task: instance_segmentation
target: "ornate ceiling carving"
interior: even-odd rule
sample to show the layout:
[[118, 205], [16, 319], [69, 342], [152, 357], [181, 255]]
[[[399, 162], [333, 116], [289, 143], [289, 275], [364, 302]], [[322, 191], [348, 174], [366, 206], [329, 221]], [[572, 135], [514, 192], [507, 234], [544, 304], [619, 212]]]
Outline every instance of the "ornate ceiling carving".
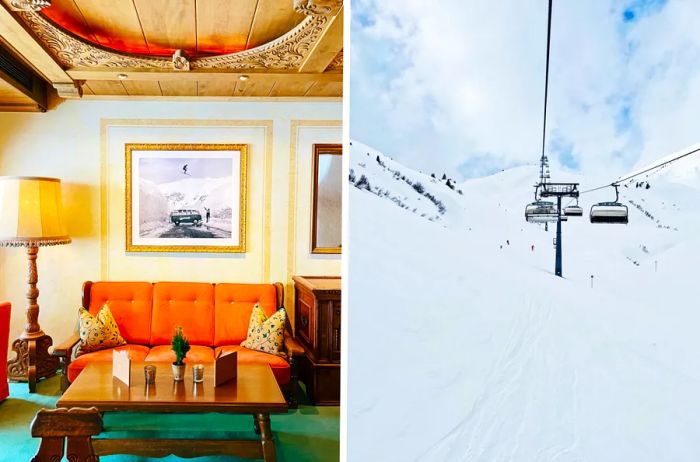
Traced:
[[294, 9], [299, 13], [309, 15], [334, 15], [342, 5], [342, 0], [294, 0]]
[[[296, 11], [309, 15], [300, 24], [286, 34], [264, 45], [245, 51], [221, 55], [187, 59], [190, 70], [205, 69], [250, 70], [293, 70], [299, 67], [315, 43], [321, 36], [332, 15], [342, 6], [342, 0], [293, 0]], [[186, 71], [184, 60], [173, 57], [154, 57], [116, 52], [95, 45], [75, 36], [52, 23], [36, 12], [24, 11], [18, 13], [21, 18], [39, 40], [59, 63], [67, 68], [88, 67], [152, 69], [169, 70], [176, 69]], [[342, 68], [342, 54], [336, 58], [330, 66], [334, 69]]]
[[342, 70], [343, 68], [343, 51], [341, 50], [338, 54], [328, 66], [326, 70], [329, 71], [335, 71]]

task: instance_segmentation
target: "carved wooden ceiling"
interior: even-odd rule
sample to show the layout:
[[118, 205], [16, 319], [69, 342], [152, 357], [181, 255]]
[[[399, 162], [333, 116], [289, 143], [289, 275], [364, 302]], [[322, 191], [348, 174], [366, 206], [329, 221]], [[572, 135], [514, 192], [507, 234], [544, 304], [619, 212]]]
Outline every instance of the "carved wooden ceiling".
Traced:
[[[343, 0], [158, 0], [106, 1], [102, 0], [53, 0], [51, 6], [38, 12], [13, 10], [9, 0], [2, 0], [0, 11], [0, 36], [14, 53], [53, 86], [62, 98], [73, 98], [103, 96], [145, 96], [166, 97], [177, 96], [244, 97], [342, 97], [343, 39]], [[0, 110], [4, 93], [0, 90]]]
[[141, 54], [171, 56], [178, 49], [184, 50], [188, 55], [223, 54], [241, 51], [263, 45], [285, 34], [304, 20], [306, 15], [296, 12], [291, 1], [281, 0], [151, 0], [115, 1], [107, 3], [103, 0], [53, 0], [51, 7], [41, 10], [43, 14], [55, 23], [89, 41], [114, 50]]

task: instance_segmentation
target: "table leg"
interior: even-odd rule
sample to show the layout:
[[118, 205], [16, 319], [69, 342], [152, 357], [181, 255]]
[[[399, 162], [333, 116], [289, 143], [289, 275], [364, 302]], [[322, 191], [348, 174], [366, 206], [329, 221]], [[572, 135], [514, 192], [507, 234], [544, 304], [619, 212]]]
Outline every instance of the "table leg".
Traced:
[[96, 462], [100, 459], [95, 454], [92, 444], [91, 436], [74, 436], [67, 438], [66, 451], [66, 456], [70, 462]]
[[257, 415], [253, 415], [254, 425], [254, 429], [255, 433], [259, 435], [260, 433], [261, 432], [259, 423], [257, 419]]
[[58, 461], [62, 460], [64, 453], [64, 447], [65, 439], [61, 437], [43, 437], [41, 441], [38, 451], [35, 456], [31, 460], [31, 462], [45, 462]]
[[259, 413], [255, 415], [256, 423], [260, 430], [261, 442], [264, 462], [276, 462], [276, 456], [275, 445], [272, 436], [270, 422], [270, 418], [268, 413]]

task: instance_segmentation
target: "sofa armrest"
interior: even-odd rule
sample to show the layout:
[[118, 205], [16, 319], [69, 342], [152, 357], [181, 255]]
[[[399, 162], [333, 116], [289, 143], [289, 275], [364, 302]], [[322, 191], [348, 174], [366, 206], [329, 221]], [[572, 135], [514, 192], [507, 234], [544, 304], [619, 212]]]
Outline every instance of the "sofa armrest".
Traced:
[[294, 338], [289, 335], [285, 335], [284, 342], [286, 350], [290, 357], [298, 356], [302, 356], [305, 350]]
[[75, 347], [80, 340], [78, 333], [73, 333], [70, 337], [58, 345], [54, 347], [52, 354], [54, 356], [62, 357], [66, 358], [70, 360], [72, 353], [73, 348]]
[[67, 375], [68, 371], [68, 367], [71, 363], [73, 350], [76, 345], [80, 342], [80, 337], [76, 331], [70, 337], [61, 343], [54, 347], [52, 355], [59, 358], [60, 364], [60, 368], [61, 382], [60, 386], [62, 393], [68, 388], [69, 384]]

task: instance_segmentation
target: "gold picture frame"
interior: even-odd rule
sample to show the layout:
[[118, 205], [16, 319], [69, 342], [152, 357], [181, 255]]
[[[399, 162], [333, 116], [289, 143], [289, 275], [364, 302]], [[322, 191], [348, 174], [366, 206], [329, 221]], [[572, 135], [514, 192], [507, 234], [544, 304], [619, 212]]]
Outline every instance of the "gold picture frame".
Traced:
[[[338, 242], [338, 246], [330, 246], [319, 241], [319, 227], [318, 223], [319, 217], [319, 177], [321, 161], [321, 156], [331, 155], [332, 156], [342, 156], [342, 144], [313, 144], [312, 173], [312, 199], [311, 208], [312, 212], [311, 221], [311, 254], [338, 254], [342, 253], [340, 242], [342, 229], [342, 216], [340, 213], [341, 208], [338, 207], [337, 212], [339, 216], [336, 223], [333, 228], [337, 230], [338, 234], [336, 241]], [[342, 203], [342, 191], [340, 187], [340, 181], [338, 181], [337, 193]], [[342, 173], [340, 173], [338, 180], [342, 180]]]
[[[246, 253], [247, 181], [248, 144], [126, 143], [125, 148], [126, 218], [126, 252], [167, 252]], [[172, 209], [171, 198], [158, 198], [160, 207], [157, 216], [152, 229], [144, 231], [142, 227], [144, 221], [141, 211], [141, 195], [152, 198], [141, 191], [141, 178], [134, 178], [134, 173], [141, 175], [141, 165], [135, 166], [134, 160], [149, 160], [149, 165], [156, 164], [150, 171], [157, 172], [164, 182], [158, 187], [172, 188], [180, 182], [182, 189], [197, 183], [201, 188], [207, 178], [199, 178], [187, 172], [189, 163], [203, 166], [203, 170], [221, 172], [218, 166], [227, 159], [231, 160], [231, 175], [223, 175], [216, 179], [221, 188], [228, 192], [226, 179], [230, 179], [232, 198], [229, 209], [223, 207], [211, 214], [211, 206], [198, 209], [191, 205], [187, 208]], [[174, 173], [168, 173], [169, 177], [160, 175], [161, 168], [186, 160], [181, 173], [194, 177], [181, 180], [169, 181]], [[163, 216], [164, 200], [170, 210], [167, 219]], [[200, 202], [209, 196], [201, 193], [195, 197]], [[135, 224], [134, 217], [138, 215], [140, 220]], [[173, 194], [187, 197], [179, 191]], [[193, 179], [201, 181], [184, 183]], [[135, 192], [139, 194], [138, 198], [133, 197]], [[139, 207], [139, 211], [134, 211], [135, 206]]]

